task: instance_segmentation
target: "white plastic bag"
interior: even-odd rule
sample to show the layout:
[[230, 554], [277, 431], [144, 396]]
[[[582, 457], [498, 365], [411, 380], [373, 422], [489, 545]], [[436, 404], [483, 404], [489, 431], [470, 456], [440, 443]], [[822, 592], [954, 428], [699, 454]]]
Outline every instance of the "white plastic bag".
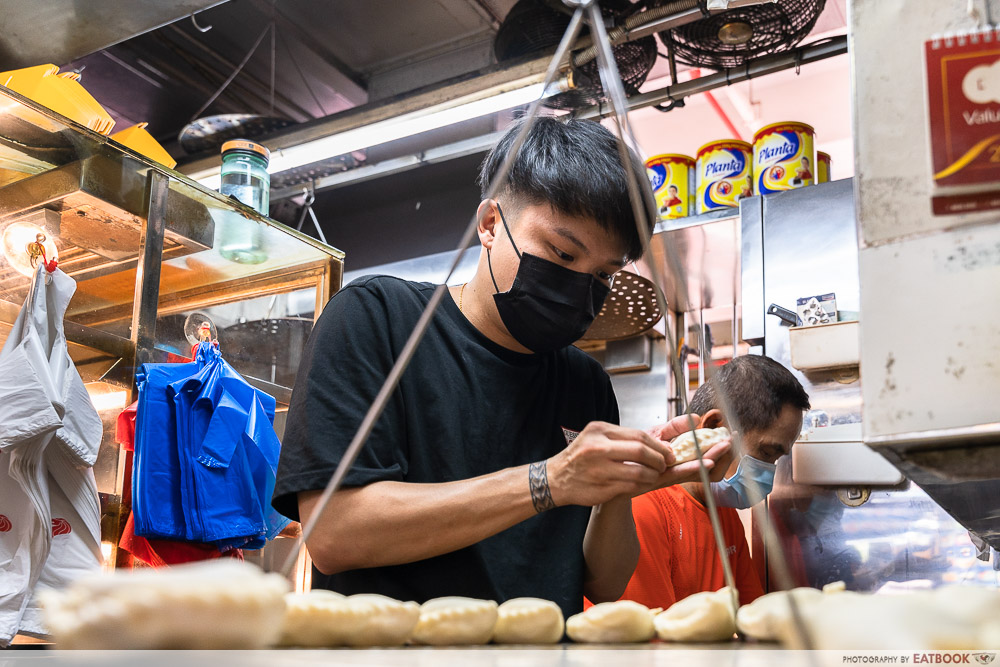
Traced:
[[43, 266], [38, 266], [25, 302], [0, 355], [0, 647], [6, 646], [16, 633], [46, 634], [34, 596], [37, 587], [62, 588], [83, 573], [100, 568], [100, 509], [93, 469], [104, 428], [67, 350], [62, 318], [77, 286], [74, 280], [58, 269], [49, 275]]

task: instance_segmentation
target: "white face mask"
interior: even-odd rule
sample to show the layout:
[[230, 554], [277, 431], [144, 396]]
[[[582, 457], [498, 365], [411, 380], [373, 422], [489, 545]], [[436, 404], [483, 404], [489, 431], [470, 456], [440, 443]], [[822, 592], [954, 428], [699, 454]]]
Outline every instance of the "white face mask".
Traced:
[[776, 464], [763, 461], [745, 454], [741, 459], [736, 472], [730, 477], [725, 479], [721, 482], [711, 484], [712, 491], [718, 506], [742, 509], [747, 509], [760, 502], [772, 490], [776, 471]]

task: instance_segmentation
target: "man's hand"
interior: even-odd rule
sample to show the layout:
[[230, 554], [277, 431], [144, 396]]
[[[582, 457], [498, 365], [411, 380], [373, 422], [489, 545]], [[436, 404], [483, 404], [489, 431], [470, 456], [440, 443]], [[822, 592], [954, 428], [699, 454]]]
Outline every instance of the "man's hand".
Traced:
[[[627, 428], [603, 422], [591, 422], [566, 449], [545, 462], [548, 487], [553, 505], [575, 505], [592, 506], [604, 503], [618, 496], [633, 496], [654, 487], [662, 476], [668, 473], [668, 466], [674, 462], [673, 453], [665, 443], [640, 430]], [[532, 495], [540, 483], [536, 467], [544, 464], [534, 464], [532, 468]]]
[[[690, 481], [698, 477], [699, 465], [697, 461], [674, 465], [675, 455], [666, 442], [691, 428], [689, 418], [683, 417], [662, 425], [650, 433], [599, 422], [590, 423], [567, 448], [551, 459], [530, 466], [529, 478], [536, 511], [540, 511], [538, 499], [543, 499], [550, 506], [572, 504], [594, 506], [584, 542], [586, 566], [585, 593], [593, 602], [616, 600], [622, 595], [638, 561], [640, 548], [632, 517], [630, 498], [664, 486]], [[728, 456], [730, 444], [724, 441], [702, 456], [706, 466], [711, 472], [717, 461]], [[540, 484], [547, 471], [546, 484]]]
[[676, 417], [668, 422], [647, 429], [647, 433], [657, 439], [665, 442], [669, 442], [685, 432], [698, 428], [700, 417], [695, 414], [687, 414]]
[[[656, 481], [653, 485], [639, 492], [643, 493], [660, 488], [682, 483], [700, 481], [699, 468], [699, 462], [694, 460], [668, 468]], [[702, 460], [708, 472], [711, 481], [720, 481], [724, 475], [732, 459], [730, 439], [717, 444], [702, 454]]]
[[[721, 481], [733, 460], [734, 454], [732, 447], [731, 440], [725, 440], [701, 455], [709, 472], [710, 481], [717, 482]], [[690, 430], [697, 428], [699, 420], [697, 415], [691, 414], [678, 416], [666, 423], [655, 426], [647, 430], [650, 435], [662, 441], [667, 442]], [[663, 478], [656, 488], [684, 482], [700, 481], [697, 460], [675, 466], [670, 472], [669, 478]]]

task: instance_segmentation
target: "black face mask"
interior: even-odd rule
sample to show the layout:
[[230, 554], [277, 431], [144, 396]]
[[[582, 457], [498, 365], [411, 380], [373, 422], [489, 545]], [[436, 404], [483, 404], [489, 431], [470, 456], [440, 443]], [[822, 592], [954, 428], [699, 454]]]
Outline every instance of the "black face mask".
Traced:
[[498, 210], [505, 229], [520, 262], [513, 284], [507, 292], [500, 293], [493, 274], [488, 248], [488, 264], [495, 289], [494, 300], [503, 323], [517, 342], [536, 353], [548, 352], [563, 348], [580, 339], [587, 331], [600, 311], [610, 289], [593, 275], [570, 270], [555, 263], [530, 254], [518, 252], [499, 204]]

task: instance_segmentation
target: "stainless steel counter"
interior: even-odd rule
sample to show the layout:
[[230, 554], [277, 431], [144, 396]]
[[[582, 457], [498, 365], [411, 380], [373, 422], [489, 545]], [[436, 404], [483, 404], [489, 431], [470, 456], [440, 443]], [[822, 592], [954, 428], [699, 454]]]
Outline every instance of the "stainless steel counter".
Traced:
[[469, 648], [408, 647], [391, 649], [366, 649], [239, 651], [197, 651], [187, 652], [153, 651], [92, 652], [28, 651], [6, 651], [0, 663], [6, 667], [25, 667], [43, 662], [47, 665], [118, 667], [182, 665], [186, 667], [216, 667], [230, 664], [245, 667], [292, 667], [318, 665], [331, 666], [366, 666], [397, 665], [417, 667], [517, 667], [539, 665], [557, 667], [680, 666], [800, 667], [815, 667], [842, 663], [842, 652], [781, 651], [771, 644], [732, 643], [726, 644], [684, 645], [655, 642], [651, 643], [619, 646], [568, 644], [539, 648], [488, 646]]

